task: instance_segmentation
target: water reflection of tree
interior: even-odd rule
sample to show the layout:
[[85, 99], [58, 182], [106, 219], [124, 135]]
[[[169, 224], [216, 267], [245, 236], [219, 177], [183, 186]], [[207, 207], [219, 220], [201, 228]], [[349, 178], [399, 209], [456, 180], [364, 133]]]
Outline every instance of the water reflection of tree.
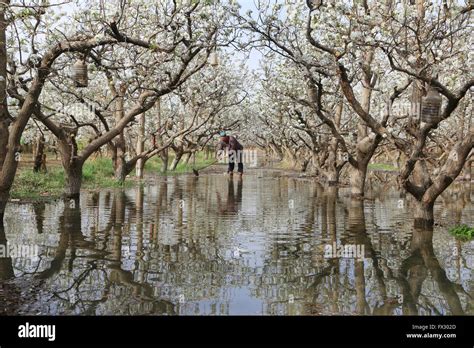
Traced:
[[[288, 186], [292, 191], [287, 198], [294, 200], [288, 210], [287, 231], [285, 238], [285, 243], [281, 243], [281, 237], [277, 234], [272, 237], [271, 252], [266, 259], [262, 274], [257, 277], [255, 295], [264, 299], [265, 303], [264, 313], [273, 315], [290, 314], [314, 314], [319, 313], [320, 307], [317, 303], [317, 289], [321, 290], [329, 276], [337, 271], [337, 260], [323, 260], [323, 248], [317, 241], [321, 239], [330, 240], [335, 237], [336, 225], [336, 203], [338, 195], [338, 191], [336, 187], [326, 191], [319, 183], [312, 184], [311, 190], [308, 191], [308, 183], [303, 181], [289, 180]], [[303, 230], [306, 234], [300, 235], [297, 230]], [[286, 203], [284, 195], [281, 200]], [[280, 215], [284, 214], [282, 209]]]
[[[14, 277], [14, 275], [12, 263], [12, 259], [9, 257], [0, 257], [0, 280], [6, 280]], [[7, 242], [6, 234], [5, 233], [4, 222], [0, 220], [0, 245], [6, 247], [8, 243]]]
[[38, 235], [43, 233], [43, 227], [45, 207], [45, 202], [39, 202], [35, 204], [33, 204], [33, 208], [35, 216], [37, 231]]
[[448, 212], [448, 214], [452, 216], [453, 223], [457, 225], [461, 223], [462, 213], [467, 205], [471, 203], [471, 185], [467, 185], [463, 183], [454, 183], [441, 195], [442, 199], [443, 211]]
[[[411, 244], [411, 255], [403, 261], [397, 279], [403, 290], [403, 309], [405, 314], [414, 314], [418, 313], [417, 307], [421, 305], [419, 303], [423, 284], [429, 272], [438, 286], [438, 289], [447, 304], [446, 309], [450, 314], [459, 315], [465, 314], [464, 310], [457, 291], [461, 292], [467, 295], [462, 286], [451, 281], [446, 277], [446, 272], [441, 266], [434, 252], [433, 243], [433, 229], [414, 229]], [[425, 309], [435, 313], [440, 314], [435, 305], [429, 302], [429, 298], [423, 296], [426, 303]]]
[[[12, 263], [12, 259], [9, 257], [0, 257], [0, 315], [6, 315], [13, 314], [18, 310], [19, 304], [19, 291], [13, 282], [6, 282], [14, 277], [14, 272]], [[3, 220], [0, 220], [0, 245], [7, 246], [7, 240], [5, 232], [4, 224]]]
[[[385, 235], [385, 244], [377, 241], [382, 238], [365, 226], [372, 218], [369, 204], [354, 200], [346, 203], [340, 196], [337, 188], [326, 189], [317, 185], [308, 190], [308, 182], [277, 180], [274, 185], [266, 185], [264, 210], [257, 212], [256, 220], [277, 232], [267, 235], [262, 256], [263, 265], [250, 265], [251, 257], [232, 258], [224, 253], [235, 233], [228, 228], [242, 225], [246, 213], [234, 214], [241, 210], [242, 189], [227, 186], [227, 198], [219, 202], [231, 209], [223, 215], [219, 211], [215, 191], [221, 189], [219, 180], [189, 177], [159, 180], [156, 186], [92, 194], [83, 201], [83, 207], [65, 205], [59, 225], [59, 243], [49, 265], [38, 274], [46, 289], [50, 289], [56, 296], [43, 298], [43, 312], [59, 313], [122, 314], [197, 313], [228, 314], [233, 289], [250, 288], [253, 296], [264, 302], [264, 314], [304, 314], [351, 313], [384, 315], [419, 313], [423, 311], [459, 313], [466, 312], [463, 288], [449, 280], [434, 253], [431, 234], [414, 231], [408, 243], [411, 249], [404, 251], [405, 246], [390, 235]], [[363, 244], [367, 260], [324, 259], [322, 245], [333, 242]], [[396, 254], [404, 255], [392, 265], [388, 263], [387, 249], [389, 244], [396, 248]], [[431, 298], [445, 297], [447, 305], [430, 304]], [[430, 281], [436, 282], [438, 290], [424, 286]], [[289, 199], [295, 199], [295, 209], [287, 206]], [[393, 292], [393, 285], [401, 289]], [[404, 297], [397, 298], [399, 291]]]
[[78, 249], [82, 249], [93, 248], [94, 242], [86, 240], [82, 232], [81, 208], [78, 200], [70, 200], [64, 200], [64, 206], [63, 213], [59, 220], [59, 242], [53, 258], [50, 263], [50, 266], [39, 273], [37, 277], [41, 279], [46, 279], [60, 271], [66, 256], [67, 251], [69, 250], [70, 254], [68, 258], [68, 271], [72, 273], [73, 269], [74, 261], [77, 257], [76, 253]]
[[[314, 265], [313, 260], [318, 258], [318, 249], [313, 247], [311, 259], [305, 252], [292, 253], [283, 258], [277, 253], [271, 254], [272, 258], [267, 260], [265, 270], [273, 277], [271, 282], [265, 282], [265, 275], [259, 286], [263, 288], [259, 293], [267, 303], [267, 313], [272, 314], [286, 314], [355, 313], [365, 315], [421, 314], [428, 312], [432, 314], [448, 313], [453, 314], [464, 314], [469, 303], [469, 295], [461, 286], [449, 280], [434, 252], [433, 243], [433, 231], [415, 230], [411, 233], [411, 239], [408, 244], [409, 250], [404, 251], [406, 244], [386, 235], [398, 255], [408, 254], [406, 258], [392, 259], [396, 265], [390, 265], [385, 255], [388, 244], [373, 243], [376, 231], [369, 232], [366, 227], [366, 214], [367, 204], [360, 200], [350, 200], [344, 210], [348, 213], [344, 229], [337, 206], [341, 204], [334, 189], [321, 190], [317, 187], [317, 201], [314, 205], [320, 208], [314, 219], [321, 222], [321, 233], [324, 243], [354, 244], [364, 246], [365, 260], [333, 258]], [[315, 214], [310, 211], [305, 221], [313, 228], [315, 223], [309, 217]], [[435, 305], [429, 301], [442, 297], [445, 301]], [[312, 270], [310, 275], [301, 274], [301, 269]], [[282, 249], [276, 243], [274, 249]]]
[[[366, 231], [364, 205], [362, 201], [351, 200], [348, 219], [347, 237], [342, 239], [342, 243], [352, 243], [364, 246], [365, 256], [370, 262], [353, 260], [355, 297], [355, 312], [359, 314], [366, 314], [389, 315], [394, 314], [400, 308], [402, 314], [419, 314], [423, 308], [437, 314], [438, 310], [430, 303], [427, 308], [422, 302], [427, 302], [431, 298], [439, 297], [438, 291], [448, 305], [443, 309], [448, 311], [452, 314], [464, 314], [460, 299], [457, 292], [467, 294], [460, 285], [450, 281], [434, 253], [433, 242], [433, 230], [423, 230], [415, 229], [412, 233], [412, 238], [410, 244], [410, 255], [401, 262], [397, 271], [391, 269], [385, 261], [375, 249], [371, 237]], [[387, 283], [394, 281], [400, 287], [401, 297], [396, 298], [387, 291]], [[423, 285], [428, 276], [428, 270], [431, 275], [432, 280], [436, 283], [438, 290], [425, 290], [425, 294], [422, 293]], [[371, 296], [374, 285], [378, 292], [378, 301], [372, 300], [373, 305], [369, 305], [367, 296]], [[367, 285], [370, 281], [372, 288], [368, 292]]]
[[[105, 228], [100, 231], [93, 227], [93, 236], [98, 239], [86, 240], [82, 232], [81, 206], [65, 201], [63, 214], [60, 219], [59, 230], [60, 236], [55, 255], [50, 262], [50, 266], [36, 275], [42, 280], [44, 286], [51, 286], [52, 297], [42, 300], [45, 306], [52, 305], [56, 302], [57, 310], [64, 311], [73, 311], [77, 313], [95, 313], [98, 306], [107, 302], [113, 297], [114, 286], [118, 284], [129, 289], [132, 295], [140, 297], [151, 303], [150, 309], [152, 313], [173, 312], [169, 305], [153, 299], [153, 290], [148, 284], [141, 284], [135, 281], [133, 272], [121, 269], [122, 251], [122, 243], [126, 208], [131, 206], [131, 201], [127, 199], [122, 190], [113, 195], [112, 203], [108, 210], [110, 211], [109, 220]], [[109, 201], [110, 196], [108, 193], [105, 198], [106, 206]], [[92, 201], [96, 200], [93, 194]]]
[[[394, 299], [388, 297], [384, 276], [379, 264], [379, 259], [376, 254], [372, 241], [367, 232], [366, 227], [366, 220], [364, 208], [364, 201], [355, 199], [351, 199], [349, 208], [347, 237], [342, 239], [343, 243], [359, 245], [364, 247], [364, 257], [370, 259], [372, 263], [373, 273], [380, 295], [382, 299], [382, 304], [374, 307], [373, 314], [384, 315], [389, 315], [394, 306]], [[370, 308], [366, 298], [366, 289], [365, 260], [353, 260], [354, 264], [354, 279], [356, 294], [356, 314], [370, 314]]]
[[[174, 181], [171, 194], [166, 184], [160, 185], [159, 194], [152, 209], [157, 220], [151, 227], [149, 237], [144, 237], [144, 218], [149, 212], [145, 205], [143, 188], [136, 189], [134, 202], [122, 190], [104, 197], [105, 206], [111, 196], [111, 203], [101, 209], [109, 212], [107, 225], [101, 231], [92, 225], [91, 244], [78, 244], [73, 242], [81, 239], [81, 222], [77, 220], [80, 215], [80, 208], [73, 210], [66, 206], [61, 222], [61, 235], [56, 254], [50, 267], [38, 275], [54, 286], [55, 300], [74, 303], [62, 305], [83, 313], [99, 312], [104, 313], [165, 313], [172, 314], [180, 311], [180, 305], [176, 295], [183, 294], [187, 303], [209, 297], [218, 298], [217, 289], [223, 286], [226, 278], [226, 270], [233, 266], [236, 271], [241, 266], [228, 264], [216, 257], [218, 249], [214, 240], [199, 235], [198, 227], [185, 222], [193, 215], [197, 215], [202, 208], [199, 204], [200, 194], [194, 194], [192, 182], [187, 182], [186, 190]], [[69, 257], [72, 246], [87, 251], [86, 255], [75, 256], [93, 258], [85, 262], [75, 262], [75, 272], [71, 269], [67, 273], [61, 272], [64, 262], [71, 263]], [[174, 215], [172, 231], [180, 234], [176, 244], [165, 244], [157, 242], [160, 235], [169, 227], [162, 223], [170, 221], [170, 214]], [[176, 209], [177, 205], [184, 197], [186, 207], [181, 206], [181, 212]], [[73, 223], [75, 227], [74, 231], [68, 231], [62, 227]], [[160, 292], [165, 289], [172, 289], [172, 293]], [[92, 204], [97, 205], [97, 196]], [[213, 233], [206, 230], [208, 236]], [[108, 216], [102, 212], [101, 217]]]

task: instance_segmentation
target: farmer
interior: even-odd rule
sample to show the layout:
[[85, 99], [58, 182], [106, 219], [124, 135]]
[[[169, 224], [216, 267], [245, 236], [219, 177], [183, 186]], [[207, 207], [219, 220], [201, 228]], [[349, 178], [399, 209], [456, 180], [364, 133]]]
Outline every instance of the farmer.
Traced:
[[232, 177], [236, 161], [238, 165], [238, 171], [241, 180], [243, 173], [243, 164], [242, 160], [243, 152], [243, 146], [238, 142], [236, 138], [232, 136], [228, 136], [225, 131], [219, 133], [220, 137], [220, 141], [218, 146], [218, 150], [222, 152], [225, 148], [228, 152], [228, 156], [229, 160], [228, 167], [228, 173], [231, 178]]

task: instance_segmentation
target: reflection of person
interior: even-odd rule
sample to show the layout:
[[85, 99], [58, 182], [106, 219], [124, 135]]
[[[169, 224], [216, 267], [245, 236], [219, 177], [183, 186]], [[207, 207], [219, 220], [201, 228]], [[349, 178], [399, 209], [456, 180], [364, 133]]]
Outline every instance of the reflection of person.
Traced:
[[228, 185], [227, 200], [225, 204], [223, 204], [222, 199], [218, 191], [217, 194], [217, 199], [220, 213], [228, 213], [232, 214], [238, 212], [240, 205], [242, 201], [242, 182], [240, 179], [237, 184], [237, 193], [235, 194], [234, 186], [234, 182], [231, 180], [229, 180]]
[[222, 132], [220, 132], [220, 139], [218, 147], [219, 152], [225, 149], [229, 150], [228, 151], [228, 156], [229, 160], [228, 167], [228, 173], [232, 178], [233, 174], [233, 171], [235, 167], [235, 161], [238, 165], [238, 172], [241, 179], [243, 174], [243, 161], [242, 163], [243, 146], [239, 143], [235, 137], [226, 135], [225, 131]]

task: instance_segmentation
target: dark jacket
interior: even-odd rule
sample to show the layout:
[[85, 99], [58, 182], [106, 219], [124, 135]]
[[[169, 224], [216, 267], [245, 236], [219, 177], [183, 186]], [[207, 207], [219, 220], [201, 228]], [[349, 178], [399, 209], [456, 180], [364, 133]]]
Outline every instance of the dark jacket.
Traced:
[[231, 136], [225, 136], [224, 138], [223, 136], [223, 141], [221, 140], [219, 144], [219, 150], [223, 150], [225, 148], [229, 148], [227, 149], [232, 150], [236, 151], [239, 150], [243, 150], [243, 146], [239, 143], [235, 137]]

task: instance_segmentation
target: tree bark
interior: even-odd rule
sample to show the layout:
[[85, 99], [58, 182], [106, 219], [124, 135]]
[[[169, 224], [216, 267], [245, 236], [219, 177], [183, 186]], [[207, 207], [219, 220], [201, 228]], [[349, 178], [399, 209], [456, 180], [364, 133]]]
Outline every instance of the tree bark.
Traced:
[[82, 182], [82, 175], [83, 161], [77, 154], [77, 146], [74, 133], [67, 133], [65, 130], [58, 139], [59, 148], [61, 153], [61, 158], [66, 177], [64, 193], [65, 197], [75, 199], [79, 199]]
[[111, 142], [107, 144], [107, 150], [108, 154], [111, 159], [115, 169], [115, 164], [117, 161], [117, 150], [113, 141], [111, 141]]
[[3, 219], [5, 210], [9, 197], [9, 191], [0, 191], [0, 223], [3, 223]]
[[162, 161], [162, 164], [161, 173], [167, 173], [168, 169], [169, 159], [169, 151], [170, 150], [166, 149], [159, 154], [159, 155]]
[[338, 143], [338, 139], [333, 139], [330, 143], [329, 150], [329, 154], [326, 160], [325, 171], [325, 175], [329, 186], [337, 186], [339, 182], [340, 171], [342, 170], [344, 163], [338, 163], [337, 155]]
[[7, 62], [6, 39], [6, 28], [8, 23], [6, 22], [4, 10], [9, 1], [0, 1], [0, 171], [2, 170], [3, 162], [6, 156], [7, 150], [7, 145], [9, 137], [9, 131], [10, 119], [8, 111], [6, 85], [7, 87]]
[[[6, 30], [7, 24], [4, 11], [9, 1], [0, 1], [0, 75], [1, 79], [0, 84], [0, 174], [2, 174], [3, 165], [8, 151], [9, 128], [10, 122], [7, 105], [7, 95], [6, 91], [7, 79], [7, 63], [6, 40]], [[2, 183], [0, 180], [0, 223], [3, 228], [3, 220], [5, 208], [9, 197], [9, 192], [11, 185], [1, 185]]]
[[279, 161], [282, 161], [284, 157], [283, 151], [282, 151], [281, 147], [276, 145], [273, 141], [270, 141], [269, 144], [270, 148], [272, 149], [274, 153], [278, 158]]
[[358, 167], [352, 167], [350, 176], [351, 196], [354, 198], [363, 198], [364, 194], [367, 170], [367, 164], [359, 163]]
[[301, 172], [306, 172], [307, 170], [308, 164], [309, 166], [310, 160], [308, 159], [303, 159], [301, 162]]
[[188, 152], [186, 155], [184, 162], [185, 165], [188, 165], [189, 161], [193, 155], [193, 152]]
[[[136, 150], [137, 154], [141, 154], [144, 150], [144, 146], [145, 124], [145, 114], [141, 114], [139, 120], [139, 131]], [[140, 179], [143, 179], [143, 175], [144, 167], [145, 162], [144, 159], [139, 159], [136, 164], [136, 177]]]
[[180, 161], [183, 155], [183, 152], [178, 150], [179, 151], [175, 151], [175, 157], [171, 165], [170, 170], [172, 171], [176, 170], [176, 168]]
[[414, 224], [415, 228], [427, 229], [433, 226], [434, 222], [434, 202], [428, 203], [421, 201], [415, 200], [414, 211]]
[[115, 165], [115, 179], [120, 182], [124, 182], [126, 178], [127, 174], [126, 166], [125, 153], [120, 149], [118, 149], [118, 152], [117, 161]]
[[[124, 181], [126, 177], [126, 160], [125, 156], [126, 152], [126, 145], [124, 132], [124, 128], [122, 128], [116, 138], [115, 142], [116, 156], [115, 155], [114, 170], [115, 178], [120, 182]], [[125, 115], [124, 108], [124, 96], [127, 87], [126, 84], [122, 84], [117, 92], [117, 98], [115, 102], [115, 125], [117, 126], [121, 122]]]
[[33, 169], [34, 172], [39, 172], [41, 171], [46, 172], [46, 164], [44, 161], [46, 158], [44, 153], [45, 143], [45, 139], [43, 135], [40, 135], [38, 138], [35, 150], [34, 168]]
[[339, 182], [339, 170], [338, 172], [336, 168], [331, 168], [326, 174], [326, 176], [328, 184], [330, 187], [337, 186]]
[[78, 199], [80, 196], [80, 192], [82, 184], [82, 172], [83, 164], [78, 161], [65, 167], [66, 175], [66, 182], [65, 195], [67, 198]]
[[[357, 161], [357, 166], [353, 172], [350, 179], [351, 185], [351, 195], [355, 198], [359, 198], [364, 197], [365, 183], [367, 172], [367, 167], [378, 143], [375, 138], [372, 138], [368, 133], [367, 124], [361, 119], [358, 125]], [[374, 48], [369, 48], [364, 54], [363, 71], [364, 73], [362, 93], [362, 108], [368, 115], [370, 111], [370, 105], [372, 90], [375, 84], [375, 76], [372, 71], [371, 66], [374, 55]]]

